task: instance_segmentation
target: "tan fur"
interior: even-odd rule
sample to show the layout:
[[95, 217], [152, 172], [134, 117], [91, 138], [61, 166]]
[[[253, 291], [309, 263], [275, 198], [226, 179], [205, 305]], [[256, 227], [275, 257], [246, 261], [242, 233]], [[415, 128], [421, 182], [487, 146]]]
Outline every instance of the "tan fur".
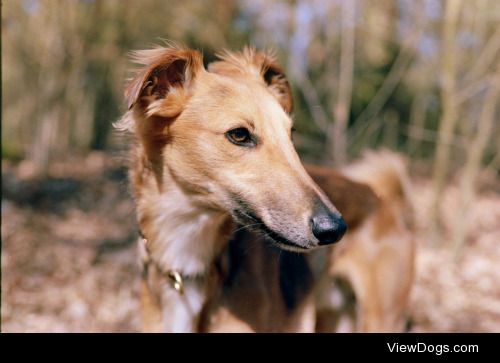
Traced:
[[[148, 242], [139, 242], [144, 265], [141, 293], [144, 327], [148, 331], [181, 331], [313, 331], [316, 324], [316, 303], [313, 297], [322, 273], [348, 276], [361, 300], [360, 330], [389, 330], [398, 323], [387, 311], [395, 311], [398, 318], [409, 289], [401, 289], [399, 285], [410, 286], [411, 276], [402, 284], [400, 276], [407, 276], [413, 258], [406, 252], [411, 243], [401, 242], [406, 230], [399, 213], [403, 200], [399, 182], [390, 184], [394, 176], [389, 173], [369, 179], [360, 169], [346, 173], [362, 183], [357, 183], [333, 171], [312, 167], [307, 170], [327, 192], [328, 198], [303, 167], [291, 143], [292, 120], [289, 115], [293, 105], [289, 83], [274, 58], [249, 48], [237, 53], [227, 52], [205, 70], [200, 52], [180, 47], [168, 47], [136, 52], [135, 59], [141, 66], [125, 92], [129, 110], [116, 126], [134, 134], [136, 141], [131, 151], [130, 180], [136, 201], [138, 223]], [[318, 242], [311, 232], [310, 221], [314, 206], [319, 201], [333, 213], [338, 213], [329, 198], [345, 211], [347, 220], [353, 227], [346, 247], [335, 249], [330, 256], [331, 268], [327, 269], [328, 249], [315, 250], [309, 257], [279, 250], [276, 247], [301, 252], [315, 249]], [[246, 127], [256, 136], [257, 142], [254, 148], [238, 147], [227, 140], [226, 131]], [[170, 269], [182, 273], [185, 290], [183, 295], [173, 289], [166, 274]], [[270, 231], [286, 238], [293, 246], [283, 243], [271, 236], [273, 247], [262, 236]], [[256, 232], [245, 231], [242, 238], [236, 228], [238, 223]], [[366, 304], [369, 298], [378, 299], [374, 304]], [[283, 291], [282, 283], [291, 285]], [[399, 304], [392, 310], [394, 300]], [[378, 196], [368, 186], [373, 187]]]
[[[130, 179], [136, 202], [138, 223], [147, 241], [145, 249], [153, 267], [144, 275], [142, 299], [147, 329], [155, 330], [159, 314], [162, 318], [164, 331], [199, 331], [211, 329], [204, 321], [224, 303], [228, 306], [238, 297], [237, 288], [228, 295], [221, 294], [222, 281], [225, 277], [217, 262], [223, 255], [237, 222], [265, 234], [280, 248], [296, 251], [307, 251], [318, 247], [318, 241], [311, 231], [310, 220], [316, 204], [320, 203], [332, 213], [338, 215], [338, 211], [305, 171], [291, 142], [292, 121], [289, 114], [292, 108], [291, 92], [285, 76], [272, 57], [249, 48], [237, 53], [227, 53], [205, 71], [200, 52], [180, 47], [168, 47], [136, 52], [135, 59], [141, 66], [125, 92], [129, 110], [116, 127], [134, 133], [136, 141], [131, 151]], [[282, 316], [274, 326], [252, 325], [255, 331], [312, 330], [314, 325], [312, 291], [307, 284], [296, 298], [298, 304], [279, 314], [271, 309], [273, 315]], [[229, 141], [226, 133], [231, 129], [246, 127], [258, 140], [253, 148], [237, 146]], [[275, 309], [282, 310], [275, 278], [283, 271], [264, 257], [274, 282], [261, 291], [271, 292], [270, 303]], [[182, 296], [170, 286], [165, 272], [175, 270], [184, 276], [185, 291]], [[272, 255], [267, 245], [261, 242], [262, 256]], [[255, 270], [258, 281], [266, 278]], [[273, 316], [263, 313], [267, 320]], [[255, 266], [253, 259], [247, 266]]]
[[[349, 308], [343, 303], [334, 303], [335, 298], [340, 294], [345, 298], [345, 293], [338, 284], [332, 286], [332, 279], [342, 277], [350, 283], [356, 298], [355, 314], [350, 329], [363, 332], [392, 332], [403, 331], [405, 323], [405, 314], [414, 275], [415, 246], [411, 226], [412, 211], [408, 178], [404, 161], [399, 155], [388, 151], [366, 153], [362, 160], [343, 169], [344, 175], [356, 181], [370, 186], [376, 193], [380, 201], [379, 205], [357, 228], [351, 229], [340, 246], [331, 248], [329, 276], [319, 294], [318, 327], [320, 331], [335, 331], [344, 330], [339, 325], [339, 316]], [[330, 196], [327, 184], [324, 191]]]
[[227, 51], [220, 54], [221, 61], [214, 62], [210, 64], [209, 69], [212, 72], [233, 76], [238, 76], [242, 74], [256, 75], [265, 82], [267, 83], [270, 91], [278, 100], [287, 113], [291, 113], [293, 106], [293, 100], [290, 87], [282, 69], [279, 65], [274, 55], [261, 53], [250, 47], [246, 47], [239, 53], [235, 53]]
[[[321, 291], [324, 287], [322, 279], [328, 281], [329, 271], [323, 269], [326, 250], [317, 250], [308, 255], [308, 262], [314, 276], [315, 281], [311, 286], [311, 290], [307, 292], [300, 307], [296, 308], [293, 314], [287, 314], [280, 300], [276, 298], [276, 282], [278, 271], [276, 252], [270, 250], [254, 239], [247, 241], [243, 241], [243, 249], [250, 251], [243, 260], [238, 262], [241, 270], [230, 293], [221, 297], [210, 317], [210, 332], [236, 332], [275, 331], [276, 327], [281, 327], [280, 331], [306, 332], [314, 330], [316, 325], [322, 331], [332, 331], [332, 321], [338, 322], [339, 314], [331, 309], [320, 309], [318, 318], [316, 311], [316, 304], [313, 300], [313, 292], [317, 290]], [[382, 203], [368, 185], [353, 181], [334, 169], [317, 165], [305, 164], [306, 170], [321, 188], [325, 191], [332, 202], [341, 210], [346, 221], [354, 233], [364, 222], [378, 211]], [[332, 316], [328, 319], [324, 319], [327, 314]], [[348, 230], [347, 236], [351, 235]]]

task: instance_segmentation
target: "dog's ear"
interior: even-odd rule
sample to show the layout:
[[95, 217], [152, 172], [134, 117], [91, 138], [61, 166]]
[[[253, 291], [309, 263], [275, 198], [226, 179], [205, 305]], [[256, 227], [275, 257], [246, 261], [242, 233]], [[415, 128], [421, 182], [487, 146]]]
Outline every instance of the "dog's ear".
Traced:
[[149, 117], [154, 116], [171, 118], [179, 115], [189, 94], [189, 88], [198, 73], [204, 70], [202, 56], [198, 51], [178, 47], [160, 48], [133, 52], [133, 58], [135, 62], [144, 66], [135, 75], [126, 89], [125, 96], [129, 110], [137, 106]]
[[263, 77], [270, 90], [273, 94], [278, 100], [287, 113], [291, 113], [293, 109], [293, 100], [291, 88], [282, 68], [278, 64], [274, 62], [267, 62], [265, 65], [265, 69], [263, 73]]
[[287, 113], [291, 113], [293, 108], [293, 99], [290, 85], [285, 75], [283, 70], [276, 61], [276, 58], [272, 55], [267, 53], [256, 51], [254, 48], [246, 47], [240, 52], [235, 53], [227, 51], [219, 55], [220, 60], [210, 64], [208, 68], [210, 72], [234, 77], [242, 74], [246, 74], [252, 76], [256, 76], [264, 82], [270, 91], [276, 98]]

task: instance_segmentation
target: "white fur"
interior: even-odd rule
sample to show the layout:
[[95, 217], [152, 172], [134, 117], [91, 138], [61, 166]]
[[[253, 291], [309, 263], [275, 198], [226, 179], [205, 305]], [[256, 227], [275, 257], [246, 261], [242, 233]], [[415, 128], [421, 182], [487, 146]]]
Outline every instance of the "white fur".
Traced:
[[203, 275], [214, 257], [218, 252], [218, 248], [222, 243], [218, 240], [220, 228], [227, 216], [224, 212], [211, 210], [195, 205], [190, 198], [171, 180], [167, 188], [162, 194], [146, 195], [139, 202], [150, 204], [149, 210], [155, 211], [152, 224], [151, 236], [147, 236], [150, 241], [150, 249], [153, 258], [164, 271], [171, 269], [179, 270], [183, 276], [192, 276]]
[[214, 258], [223, 245], [219, 231], [227, 216], [224, 212], [211, 210], [197, 205], [170, 179], [165, 185], [163, 192], [159, 194], [154, 188], [148, 189], [138, 203], [149, 203], [148, 209], [154, 213], [147, 237], [148, 248], [151, 258], [164, 273], [171, 269], [179, 272], [183, 278], [185, 294], [181, 294], [172, 287], [166, 278], [161, 292], [162, 300], [163, 327], [165, 332], [196, 332], [198, 319], [205, 302], [206, 296], [205, 275]]
[[190, 281], [185, 281], [185, 286], [184, 293], [180, 294], [169, 286], [165, 286], [163, 289], [163, 320], [164, 332], [169, 333], [184, 333], [197, 332], [197, 325], [200, 311], [203, 307], [205, 296], [202, 289], [198, 286], [196, 282]]

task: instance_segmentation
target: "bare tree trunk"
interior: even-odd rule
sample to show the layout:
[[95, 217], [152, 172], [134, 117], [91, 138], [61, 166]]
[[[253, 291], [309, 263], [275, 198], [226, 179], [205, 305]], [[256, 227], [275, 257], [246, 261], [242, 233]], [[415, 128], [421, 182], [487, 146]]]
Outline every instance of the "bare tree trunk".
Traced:
[[447, 0], [445, 4], [442, 32], [441, 61], [441, 91], [442, 113], [438, 131], [439, 136], [436, 151], [434, 165], [434, 192], [433, 201], [430, 213], [431, 228], [430, 231], [433, 244], [437, 244], [440, 237], [439, 222], [441, 198], [448, 172], [450, 155], [450, 142], [453, 136], [458, 117], [458, 113], [457, 106], [455, 102], [456, 82], [456, 62], [457, 54], [455, 46], [455, 40], [457, 29], [458, 18], [461, 6], [461, 0]]
[[468, 155], [463, 174], [460, 187], [461, 203], [457, 213], [459, 213], [454, 230], [454, 238], [455, 260], [459, 259], [465, 243], [468, 232], [468, 212], [476, 194], [476, 179], [481, 167], [481, 163], [484, 151], [486, 148], [491, 135], [495, 118], [495, 112], [498, 105], [498, 99], [500, 91], [500, 64], [497, 69], [483, 104], [482, 112], [477, 125], [477, 134], [468, 150]]
[[355, 32], [354, 28], [355, 6], [355, 1], [342, 1], [342, 21], [341, 44], [340, 66], [337, 102], [336, 102], [332, 113], [334, 117], [334, 122], [331, 133], [333, 158], [335, 166], [340, 166], [345, 163], [346, 159], [347, 144], [346, 139], [346, 130], [350, 112], [352, 93], [354, 62]]

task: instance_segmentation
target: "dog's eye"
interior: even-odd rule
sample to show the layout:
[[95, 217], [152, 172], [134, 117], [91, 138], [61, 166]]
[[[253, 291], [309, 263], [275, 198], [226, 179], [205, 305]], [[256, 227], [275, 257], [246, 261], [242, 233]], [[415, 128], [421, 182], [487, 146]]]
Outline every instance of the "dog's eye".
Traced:
[[230, 141], [234, 144], [240, 146], [255, 146], [255, 141], [248, 129], [241, 127], [237, 128], [227, 131], [226, 134], [225, 134], [229, 141]]

